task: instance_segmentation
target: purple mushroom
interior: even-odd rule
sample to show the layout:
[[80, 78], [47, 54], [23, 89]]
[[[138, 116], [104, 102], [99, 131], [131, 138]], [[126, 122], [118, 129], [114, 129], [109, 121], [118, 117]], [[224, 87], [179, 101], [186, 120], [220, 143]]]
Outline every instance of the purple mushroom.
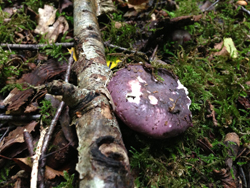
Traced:
[[162, 82], [155, 80], [151, 74], [145, 71], [143, 67], [139, 65], [130, 65], [126, 68], [122, 69], [115, 73], [108, 86], [108, 90], [110, 91], [112, 98], [116, 107], [115, 112], [118, 117], [128, 126], [132, 129], [153, 138], [160, 139], [172, 137], [176, 136], [185, 131], [188, 127], [192, 126], [191, 113], [189, 109], [191, 102], [190, 97], [189, 99], [187, 89], [169, 72], [163, 69], [158, 71], [158, 75], [165, 80]]

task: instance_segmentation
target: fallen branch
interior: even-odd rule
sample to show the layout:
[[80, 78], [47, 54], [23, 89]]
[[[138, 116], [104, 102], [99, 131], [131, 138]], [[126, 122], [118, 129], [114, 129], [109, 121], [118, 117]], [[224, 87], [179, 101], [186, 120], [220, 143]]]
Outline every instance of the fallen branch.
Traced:
[[[76, 130], [79, 142], [78, 145], [78, 162], [76, 169], [79, 173], [80, 179], [79, 187], [123, 187], [130, 188], [134, 187], [132, 177], [130, 171], [129, 161], [126, 149], [123, 143], [121, 133], [115, 116], [112, 111], [114, 107], [112, 107], [113, 102], [109, 92], [106, 87], [107, 81], [108, 83], [112, 74], [111, 70], [107, 67], [105, 57], [105, 52], [98, 26], [96, 5], [99, 4], [93, 0], [74, 0], [74, 34], [77, 41], [76, 49], [79, 55], [78, 61], [73, 66], [77, 76], [78, 86], [83, 92], [87, 90], [90, 93], [95, 93], [94, 98], [89, 102], [91, 107], [87, 111], [84, 107], [72, 114], [72, 123], [76, 125]], [[84, 99], [83, 96], [78, 95], [79, 99]]]

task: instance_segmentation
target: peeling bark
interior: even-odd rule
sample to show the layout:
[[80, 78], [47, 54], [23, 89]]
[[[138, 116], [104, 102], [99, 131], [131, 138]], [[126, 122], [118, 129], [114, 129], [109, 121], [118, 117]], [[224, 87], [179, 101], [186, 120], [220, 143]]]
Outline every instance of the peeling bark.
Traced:
[[[112, 73], [110, 69], [106, 65], [105, 56], [105, 52], [101, 37], [99, 32], [99, 28], [96, 13], [97, 3], [93, 0], [74, 0], [74, 34], [77, 40], [77, 51], [79, 55], [79, 60], [75, 63], [73, 68], [77, 75], [78, 88], [84, 92], [78, 92], [78, 99], [84, 99], [88, 94], [92, 93], [92, 99], [88, 105], [88, 110], [79, 108], [73, 115], [73, 123], [75, 123], [79, 142], [78, 149], [79, 160], [76, 168], [80, 176], [80, 187], [133, 187], [133, 179], [130, 173], [130, 167], [126, 149], [123, 143], [121, 133], [116, 119], [112, 110], [112, 99], [106, 87]], [[86, 107], [86, 102], [85, 104], [81, 105]], [[79, 93], [85, 93], [82, 95]]]

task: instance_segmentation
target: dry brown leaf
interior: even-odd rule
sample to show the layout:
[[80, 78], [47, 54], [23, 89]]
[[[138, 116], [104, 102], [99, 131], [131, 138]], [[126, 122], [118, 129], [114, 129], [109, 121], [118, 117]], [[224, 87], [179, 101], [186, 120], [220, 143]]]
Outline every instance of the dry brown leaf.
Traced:
[[68, 0], [60, 0], [60, 9], [59, 9], [61, 14], [62, 10], [70, 6], [72, 6], [72, 2]]
[[29, 157], [25, 157], [27, 158], [13, 158], [12, 160], [17, 164], [18, 164], [19, 167], [27, 172], [31, 172], [32, 162], [31, 158]]
[[32, 122], [22, 127], [18, 127], [14, 130], [9, 133], [7, 137], [4, 138], [0, 144], [1, 148], [0, 146], [0, 152], [2, 152], [9, 147], [16, 143], [23, 143], [24, 141], [23, 133], [24, 129], [28, 129], [27, 130], [29, 133], [33, 131], [35, 127], [38, 123], [34, 121], [32, 121]]
[[104, 14], [113, 13], [111, 12], [116, 12], [117, 10], [117, 9], [112, 0], [97, 0], [97, 4], [98, 4], [96, 13], [98, 17], [99, 16]]
[[45, 168], [45, 178], [48, 179], [53, 179], [57, 176], [64, 176], [63, 171], [61, 171], [55, 170], [47, 166]]
[[237, 49], [235, 47], [234, 43], [231, 38], [226, 38], [221, 42], [219, 43], [214, 46], [214, 49], [219, 50], [221, 51], [218, 52], [216, 52], [212, 55], [217, 56], [231, 56], [232, 58], [236, 58], [237, 56]]
[[38, 109], [39, 106], [37, 102], [36, 101], [32, 103], [27, 106], [24, 112], [25, 113], [29, 113], [37, 111], [39, 108]]
[[[33, 165], [30, 157], [25, 157], [27, 158], [13, 158], [13, 161], [18, 164], [19, 167], [27, 172], [31, 172], [31, 169], [32, 165]], [[57, 176], [64, 176], [63, 171], [61, 171], [55, 170], [47, 166], [45, 166], [45, 178], [48, 179], [53, 179]]]
[[68, 22], [66, 20], [63, 16], [60, 16], [55, 22], [57, 8], [56, 10], [54, 7], [47, 5], [46, 6], [45, 4], [44, 9], [39, 8], [39, 18], [38, 25], [34, 31], [35, 33], [42, 34], [42, 35], [45, 34], [45, 39], [49, 39], [49, 43], [55, 42], [60, 34], [64, 34], [69, 28]]
[[62, 16], [60, 16], [57, 20], [53, 25], [53, 26], [48, 27], [48, 32], [45, 38], [49, 39], [49, 43], [55, 42], [60, 34], [64, 34], [69, 28], [69, 26], [67, 20]]
[[128, 0], [128, 3], [132, 5], [139, 5], [143, 3], [147, 3], [149, 1], [147, 0]]
[[56, 9], [52, 6], [48, 5], [44, 5], [44, 9], [40, 8], [39, 7], [38, 13], [39, 11], [39, 16], [38, 25], [34, 31], [35, 33], [42, 34], [42, 35], [48, 32], [48, 27], [54, 23], [55, 22], [56, 14], [57, 9]]
[[[44, 83], [49, 79], [56, 75], [58, 75], [66, 71], [67, 65], [68, 64], [64, 63], [63, 64], [52, 59], [50, 59], [45, 63], [37, 67], [30, 73], [24, 74], [21, 79], [20, 79], [16, 82], [20, 83], [28, 83], [35, 86], [40, 85]], [[4, 100], [3, 103], [4, 105], [8, 105], [7, 110], [10, 111], [18, 111], [21, 106], [27, 102], [29, 98], [33, 95], [34, 91], [32, 88], [21, 91], [16, 88], [14, 88]], [[41, 94], [41, 95], [45, 92], [42, 90], [40, 90], [42, 93], [37, 92], [36, 96], [40, 95]], [[23, 89], [27, 88], [28, 87], [24, 84]]]

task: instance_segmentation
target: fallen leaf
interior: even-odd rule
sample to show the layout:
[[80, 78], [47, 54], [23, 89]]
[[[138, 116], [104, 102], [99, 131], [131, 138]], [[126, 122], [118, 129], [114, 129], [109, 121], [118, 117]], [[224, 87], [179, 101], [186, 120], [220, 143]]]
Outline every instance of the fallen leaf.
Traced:
[[61, 14], [62, 10], [70, 6], [72, 6], [72, 2], [68, 0], [60, 0], [60, 6], [59, 10]]
[[[31, 73], [24, 74], [21, 79], [20, 79], [16, 82], [21, 83], [28, 83], [35, 86], [43, 84], [49, 79], [53, 77], [54, 76], [66, 71], [67, 67], [67, 63], [62, 63], [54, 61], [56, 60], [50, 59], [45, 63], [41, 65], [36, 67]], [[8, 96], [4, 99], [3, 104], [7, 105], [8, 104], [7, 110], [10, 111], [18, 111], [18, 110], [21, 106], [27, 102], [28, 98], [32, 96], [34, 92], [33, 88], [26, 89], [28, 86], [24, 85], [23, 84], [23, 89], [25, 89], [27, 90], [25, 90], [21, 91], [16, 88], [11, 91]]]
[[63, 35], [69, 28], [69, 26], [67, 20], [62, 16], [61, 16], [55, 21], [57, 9], [56, 9], [52, 6], [46, 5], [45, 4], [44, 9], [39, 8], [38, 13], [39, 11], [39, 18], [38, 25], [34, 31], [34, 32], [42, 35], [46, 34], [45, 37], [45, 39], [49, 39], [49, 43], [55, 42], [60, 34], [62, 33]]
[[22, 127], [18, 127], [14, 130], [9, 133], [8, 136], [5, 137], [0, 144], [1, 148], [0, 146], [0, 152], [4, 152], [3, 151], [11, 146], [16, 143], [23, 143], [24, 141], [23, 133], [24, 129], [28, 129], [27, 130], [29, 133], [33, 131], [35, 127], [38, 123], [34, 121], [32, 121], [32, 122]]
[[39, 17], [38, 24], [35, 30], [34, 31], [35, 33], [42, 34], [42, 35], [48, 32], [48, 27], [54, 23], [55, 22], [56, 14], [57, 9], [56, 9], [52, 6], [48, 5], [44, 5], [44, 9], [40, 8], [39, 7], [38, 13], [39, 11]]
[[[25, 172], [31, 172], [32, 164], [33, 166], [32, 161], [30, 157], [25, 157], [27, 158], [13, 158], [12, 160], [23, 170], [25, 170]], [[61, 171], [55, 170], [47, 166], [45, 166], [45, 178], [48, 179], [53, 179], [57, 176], [64, 176], [63, 171]]]
[[98, 4], [96, 13], [98, 17], [99, 16], [105, 14], [116, 12], [117, 12], [116, 6], [114, 4], [112, 0], [97, 0], [97, 4]]
[[225, 56], [229, 56], [233, 58], [237, 58], [238, 54], [237, 56], [237, 50], [232, 39], [230, 38], [226, 38], [221, 42], [219, 43], [214, 46], [214, 49], [221, 50], [218, 52], [216, 52], [212, 55]]
[[61, 171], [55, 170], [47, 166], [45, 166], [45, 178], [48, 179], [53, 179], [57, 176], [64, 176], [63, 171]]

